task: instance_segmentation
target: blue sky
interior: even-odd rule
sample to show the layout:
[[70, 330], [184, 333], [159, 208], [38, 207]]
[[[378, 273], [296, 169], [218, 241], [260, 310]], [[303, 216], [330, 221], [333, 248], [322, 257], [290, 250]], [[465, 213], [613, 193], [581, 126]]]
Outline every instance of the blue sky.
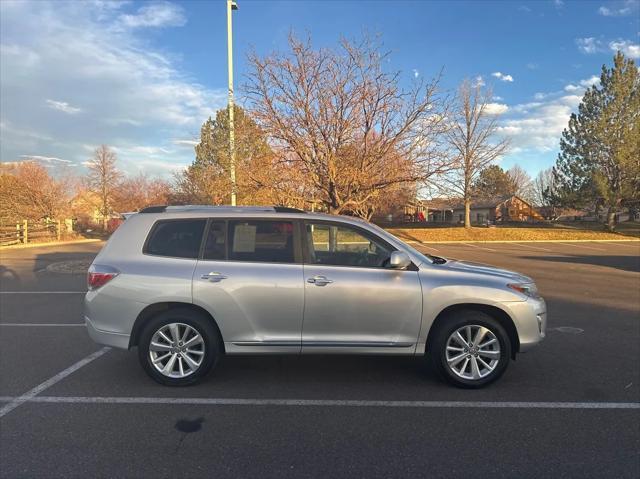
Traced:
[[[224, 0], [168, 2], [113, 2], [100, 0], [63, 2], [3, 0], [0, 4], [0, 159], [5, 162], [35, 158], [50, 166], [64, 164], [80, 169], [96, 146], [105, 142], [117, 151], [122, 170], [166, 176], [190, 163], [201, 123], [226, 102], [226, 6]], [[494, 89], [494, 111], [502, 112], [500, 132], [511, 139], [511, 152], [500, 162], [506, 169], [517, 162], [532, 174], [554, 164], [560, 134], [586, 87], [596, 81], [603, 63], [610, 63], [616, 48], [637, 60], [640, 56], [640, 2], [636, 0], [606, 1], [448, 1], [238, 1], [240, 9], [234, 13], [235, 76], [238, 101], [242, 102], [242, 85], [247, 53], [253, 48], [260, 54], [285, 48], [288, 32], [310, 33], [316, 46], [333, 47], [341, 36], [356, 37], [364, 31], [380, 34], [385, 48], [391, 51], [390, 69], [402, 71], [402, 81], [409, 82], [414, 75], [431, 77], [444, 68], [443, 87], [452, 90], [466, 77], [479, 79]]]

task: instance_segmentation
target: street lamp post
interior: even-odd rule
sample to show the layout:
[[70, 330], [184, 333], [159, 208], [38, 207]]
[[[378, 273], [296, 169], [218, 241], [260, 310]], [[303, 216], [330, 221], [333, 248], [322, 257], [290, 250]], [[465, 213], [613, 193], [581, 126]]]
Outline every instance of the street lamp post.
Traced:
[[236, 184], [235, 161], [235, 143], [234, 120], [234, 100], [233, 77], [233, 63], [232, 40], [232, 11], [239, 9], [235, 0], [227, 0], [227, 22], [228, 44], [228, 105], [229, 127], [230, 172], [231, 186], [231, 205], [236, 206]]

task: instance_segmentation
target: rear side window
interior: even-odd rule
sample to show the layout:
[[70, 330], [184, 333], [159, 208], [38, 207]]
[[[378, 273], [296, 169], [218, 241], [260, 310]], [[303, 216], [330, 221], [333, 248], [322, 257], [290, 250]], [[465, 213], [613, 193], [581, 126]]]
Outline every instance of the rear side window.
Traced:
[[294, 263], [293, 232], [293, 223], [284, 221], [229, 221], [229, 260], [236, 261], [266, 262], [279, 263]]
[[154, 226], [147, 241], [145, 254], [183, 258], [198, 258], [201, 243], [206, 220], [202, 219], [196, 220], [170, 220], [157, 222]]
[[224, 221], [212, 221], [210, 224], [203, 254], [203, 259], [210, 260], [222, 260], [226, 259], [226, 226]]

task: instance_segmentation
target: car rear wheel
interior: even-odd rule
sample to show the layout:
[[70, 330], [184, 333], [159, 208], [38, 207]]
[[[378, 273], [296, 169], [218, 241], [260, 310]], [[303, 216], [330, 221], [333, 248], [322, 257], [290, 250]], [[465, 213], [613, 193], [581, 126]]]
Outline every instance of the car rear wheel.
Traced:
[[490, 316], [480, 311], [464, 310], [448, 316], [438, 327], [429, 343], [428, 357], [435, 370], [443, 379], [456, 386], [463, 388], [480, 388], [498, 379], [505, 371], [511, 357], [511, 347], [510, 340], [506, 332], [499, 322]]
[[182, 386], [192, 384], [198, 381], [210, 371], [218, 361], [221, 350], [219, 336], [210, 319], [199, 313], [188, 309], [177, 309], [164, 312], [150, 320], [145, 326], [141, 334], [138, 349], [139, 359], [144, 370], [155, 380], [163, 385], [174, 386]]

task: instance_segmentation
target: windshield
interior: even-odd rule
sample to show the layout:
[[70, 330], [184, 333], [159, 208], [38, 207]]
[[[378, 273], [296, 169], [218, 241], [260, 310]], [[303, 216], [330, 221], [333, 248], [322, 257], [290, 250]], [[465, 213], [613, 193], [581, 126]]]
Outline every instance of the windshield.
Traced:
[[376, 225], [371, 223], [371, 226], [375, 228], [377, 232], [384, 236], [389, 237], [403, 244], [404, 248], [408, 250], [412, 254], [420, 258], [422, 262], [425, 262], [433, 264], [441, 264], [447, 261], [445, 260], [447, 259], [440, 257], [421, 252], [396, 236], [380, 227]]

